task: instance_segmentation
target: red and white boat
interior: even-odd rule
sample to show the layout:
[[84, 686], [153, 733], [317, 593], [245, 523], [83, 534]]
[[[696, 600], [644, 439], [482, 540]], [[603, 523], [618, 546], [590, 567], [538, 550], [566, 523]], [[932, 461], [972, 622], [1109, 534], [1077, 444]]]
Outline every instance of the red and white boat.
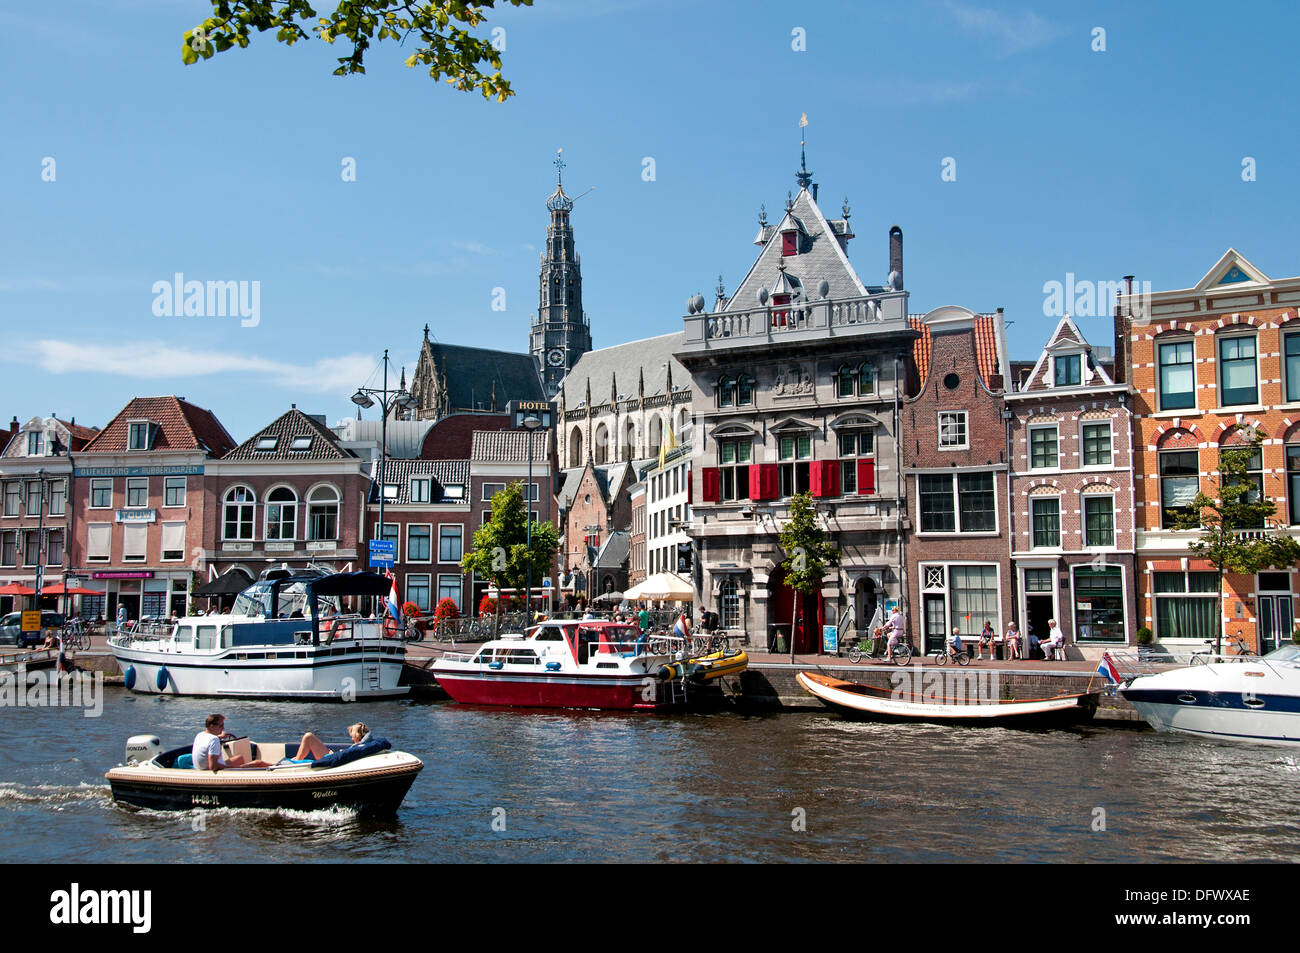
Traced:
[[643, 638], [637, 626], [607, 621], [552, 620], [536, 625], [524, 633], [509, 635], [487, 642], [474, 654], [447, 653], [429, 667], [439, 684], [458, 702], [500, 706], [629, 710], [651, 710], [685, 702], [684, 687], [680, 682], [662, 681], [657, 674], [661, 666], [673, 660], [665, 646]]

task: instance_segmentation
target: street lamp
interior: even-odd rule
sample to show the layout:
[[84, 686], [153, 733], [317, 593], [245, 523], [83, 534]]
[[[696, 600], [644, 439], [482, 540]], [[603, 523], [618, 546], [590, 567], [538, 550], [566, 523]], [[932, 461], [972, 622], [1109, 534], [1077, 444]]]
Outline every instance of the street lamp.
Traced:
[[44, 578], [44, 536], [43, 521], [46, 490], [47, 472], [45, 467], [37, 468], [36, 474], [40, 482], [40, 493], [38, 505], [38, 524], [37, 553], [35, 579], [36, 594], [35, 599], [35, 609], [41, 609], [40, 601]]
[[[389, 352], [386, 348], [383, 356], [384, 372], [382, 389], [359, 387], [350, 400], [361, 409], [373, 407], [377, 401], [381, 410], [381, 441], [378, 472], [379, 494], [379, 538], [384, 539], [385, 530], [384, 515], [385, 493], [384, 473], [387, 448], [386, 441], [386, 423], [391, 408], [409, 409], [416, 404], [415, 398], [403, 389], [391, 390], [387, 387], [388, 376]], [[396, 561], [396, 544], [394, 544], [394, 561]]]
[[526, 499], [526, 551], [528, 561], [526, 575], [527, 582], [525, 600], [525, 627], [532, 623], [531, 606], [532, 562], [531, 543], [531, 536], [533, 492], [532, 474], [533, 446], [532, 434], [541, 426], [541, 422], [535, 415], [529, 414], [522, 422], [526, 432], [528, 469]]

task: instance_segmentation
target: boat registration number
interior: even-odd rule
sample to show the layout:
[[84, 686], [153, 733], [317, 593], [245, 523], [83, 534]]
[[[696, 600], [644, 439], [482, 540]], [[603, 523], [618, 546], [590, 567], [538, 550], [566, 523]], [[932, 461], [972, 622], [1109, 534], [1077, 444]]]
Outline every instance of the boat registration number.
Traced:
[[191, 803], [196, 805], [215, 806], [219, 806], [219, 799], [217, 795], [213, 794], [193, 794], [191, 797]]

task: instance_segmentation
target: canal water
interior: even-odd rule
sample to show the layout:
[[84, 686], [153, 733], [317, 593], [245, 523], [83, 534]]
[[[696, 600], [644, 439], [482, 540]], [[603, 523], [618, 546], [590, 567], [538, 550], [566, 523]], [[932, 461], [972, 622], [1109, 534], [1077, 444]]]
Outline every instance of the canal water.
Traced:
[[[80, 709], [0, 709], [0, 859], [11, 862], [400, 861], [428, 862], [703, 861], [1293, 861], [1300, 858], [1300, 830], [1292, 822], [1300, 759], [1288, 749], [1239, 746], [1111, 727], [1048, 731], [879, 725], [819, 713], [670, 715], [495, 710], [405, 701], [344, 706], [150, 697], [108, 688], [101, 717], [84, 718]], [[376, 822], [334, 812], [221, 811], [178, 814], [137, 812], [114, 806], [102, 774], [121, 760], [128, 735], [157, 732], [168, 747], [189, 744], [212, 710], [222, 710], [232, 731], [280, 740], [311, 729], [331, 740], [344, 740], [346, 724], [359, 719], [426, 763], [396, 821]]]

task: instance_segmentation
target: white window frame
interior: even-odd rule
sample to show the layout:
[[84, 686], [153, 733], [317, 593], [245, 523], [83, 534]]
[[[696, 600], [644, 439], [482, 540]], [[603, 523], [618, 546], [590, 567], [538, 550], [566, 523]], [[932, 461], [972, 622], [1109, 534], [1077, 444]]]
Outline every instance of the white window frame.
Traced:
[[[126, 477], [126, 493], [124, 503], [126, 508], [138, 509], [148, 507], [150, 494], [149, 491], [149, 477]], [[133, 489], [138, 490], [143, 482], [144, 494], [144, 503], [132, 503], [132, 493]]]
[[[295, 489], [291, 486], [282, 484], [269, 488], [265, 493], [262, 501], [263, 515], [262, 525], [264, 541], [284, 542], [296, 542], [299, 536], [301, 501]], [[273, 506], [282, 507], [293, 507], [292, 534], [288, 536], [279, 536], [272, 538], [268, 531], [271, 524], [271, 512]], [[291, 501], [271, 501], [271, 495], [282, 490], [286, 490], [293, 496]], [[281, 527], [284, 523], [283, 515], [276, 525]]]
[[[408, 490], [410, 503], [427, 503], [431, 502], [431, 491], [433, 480], [431, 476], [412, 476], [409, 482], [409, 486]], [[416, 488], [419, 484], [422, 489], [422, 493], [417, 493]]]
[[[434, 562], [433, 555], [434, 536], [432, 523], [413, 522], [405, 524], [406, 530], [406, 543], [403, 553], [405, 557], [405, 562], [412, 564], [426, 564]], [[428, 546], [429, 554], [426, 558], [420, 559], [411, 557], [411, 537], [413, 528], [423, 528], [429, 531], [426, 539]]]
[[[1105, 552], [1117, 550], [1119, 532], [1118, 525], [1118, 518], [1119, 514], [1116, 504], [1116, 492], [1107, 492], [1094, 491], [1080, 494], [1079, 529], [1081, 550]], [[1088, 542], [1087, 515], [1087, 502], [1096, 499], [1109, 499], [1111, 503], [1111, 513], [1112, 521], [1111, 532], [1112, 540], [1110, 544], [1092, 544]]]
[[456, 590], [456, 594], [447, 596], [455, 601], [458, 611], [463, 611], [462, 604], [464, 596], [464, 578], [462, 574], [438, 573], [437, 578], [437, 590], [435, 594], [431, 589], [431, 606], [434, 610], [443, 597], [444, 584], [449, 590], [453, 584], [444, 581], [453, 580]]
[[[127, 448], [128, 452], [147, 452], [152, 448], [154, 422], [144, 419], [127, 420], [128, 434]], [[135, 446], [136, 427], [144, 427], [144, 441], [142, 446]]]
[[[1026, 429], [1026, 444], [1028, 469], [1035, 472], [1059, 472], [1061, 468], [1061, 439], [1059, 423], [1029, 425]], [[1050, 465], [1036, 466], [1034, 462], [1034, 456], [1033, 437], [1035, 432], [1049, 430], [1055, 431], [1056, 437], [1055, 442], [1056, 446], [1055, 463]]]
[[[66, 514], [67, 496], [67, 478], [60, 477], [49, 480], [49, 515], [54, 516], [61, 516]], [[56, 488], [61, 488], [62, 493], [56, 493]], [[56, 510], [56, 500], [61, 502]]]
[[[1028, 523], [1029, 543], [1029, 549], [1041, 552], [1056, 552], [1064, 549], [1064, 538], [1062, 498], [1060, 494], [1042, 494], [1028, 497], [1029, 505]], [[1055, 500], [1057, 504], [1057, 515], [1058, 519], [1057, 538], [1055, 545], [1040, 545], [1035, 542], [1034, 511], [1034, 502]]]
[[431, 614], [435, 606], [432, 576], [428, 573], [406, 573], [403, 583], [404, 602], [419, 602], [410, 596], [411, 585], [414, 580], [421, 579], [425, 580], [425, 590], [427, 594], [427, 606], [420, 606], [423, 612]]
[[[1078, 442], [1079, 468], [1086, 470], [1102, 470], [1115, 469], [1115, 429], [1113, 419], [1102, 420], [1092, 419], [1084, 419], [1079, 421]], [[1086, 456], [1085, 429], [1089, 427], [1100, 427], [1103, 426], [1108, 427], [1110, 436], [1110, 456], [1108, 462], [1089, 464], [1085, 462]]]
[[[92, 478], [90, 481], [90, 489], [88, 497], [88, 509], [113, 509], [113, 500], [114, 490], [112, 478]], [[96, 505], [94, 502], [97, 490], [101, 490], [105, 488], [104, 484], [107, 484], [108, 502], [102, 505]]]
[[[184, 476], [170, 476], [164, 478], [163, 508], [184, 508], [187, 504], [187, 494], [188, 478]], [[169, 491], [174, 488], [179, 481], [180, 501], [177, 503], [167, 503]]]
[[[970, 446], [969, 412], [965, 410], [946, 410], [937, 412], [937, 429], [938, 451], [953, 451], [968, 450]], [[960, 424], [963, 441], [959, 444], [945, 444], [944, 429], [944, 417], [960, 418], [951, 422]]]
[[[1216, 407], [1230, 413], [1240, 412], [1241, 408], [1259, 407], [1263, 400], [1262, 388], [1265, 382], [1261, 373], [1261, 352], [1258, 332], [1254, 330], [1228, 332], [1214, 336], [1214, 360], [1216, 387], [1215, 395]], [[1251, 339], [1254, 345], [1255, 377], [1255, 401], [1245, 403], [1228, 405], [1223, 402], [1224, 387], [1223, 382], [1221, 344], [1225, 341], [1245, 338]], [[1285, 379], [1281, 382], [1285, 387]]]
[[442, 557], [442, 534], [444, 529], [456, 529], [459, 533], [459, 541], [462, 560], [465, 552], [465, 524], [439, 524], [438, 537], [437, 541], [438, 545], [438, 556], [437, 561], [441, 564], [459, 564], [461, 559], [451, 560], [444, 560]]

